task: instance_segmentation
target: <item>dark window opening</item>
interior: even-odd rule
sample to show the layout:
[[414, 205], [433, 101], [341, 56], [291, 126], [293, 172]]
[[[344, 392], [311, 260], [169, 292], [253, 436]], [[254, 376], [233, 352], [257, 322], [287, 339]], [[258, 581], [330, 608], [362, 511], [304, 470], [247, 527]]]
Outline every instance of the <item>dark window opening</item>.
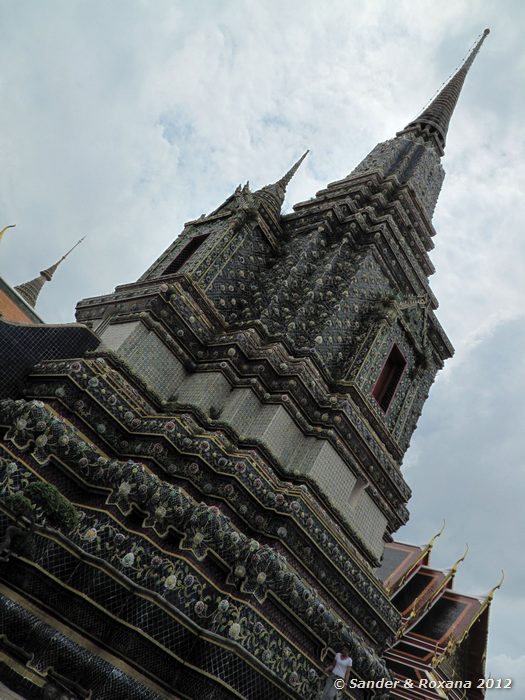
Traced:
[[431, 576], [422, 573], [418, 573], [409, 580], [393, 598], [393, 602], [399, 612], [403, 613], [416, 601], [419, 596], [428, 586], [433, 580]]
[[434, 640], [439, 640], [443, 638], [450, 628], [456, 621], [465, 608], [465, 604], [460, 601], [442, 597], [434, 605], [429, 611], [413, 629], [413, 632], [424, 637], [429, 637]]
[[202, 234], [191, 239], [175, 258], [167, 267], [163, 272], [162, 275], [168, 275], [175, 274], [189, 259], [205, 241], [210, 234]]
[[406, 361], [398, 347], [394, 345], [391, 350], [372, 392], [373, 396], [383, 411], [386, 413], [391, 403], [406, 365]]

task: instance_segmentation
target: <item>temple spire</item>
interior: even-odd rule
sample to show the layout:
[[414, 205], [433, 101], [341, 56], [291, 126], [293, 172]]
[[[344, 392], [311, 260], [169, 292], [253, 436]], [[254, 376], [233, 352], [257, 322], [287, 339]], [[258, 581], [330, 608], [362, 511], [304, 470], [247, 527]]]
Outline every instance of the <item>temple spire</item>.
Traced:
[[83, 241], [85, 237], [83, 237], [54, 264], [40, 272], [39, 276], [27, 282], [15, 287], [16, 291], [23, 297], [30, 306], [34, 308], [41, 290], [45, 283], [51, 280], [57, 268], [68, 255]]
[[441, 156], [444, 151], [449, 124], [467, 74], [484, 41], [490, 30], [485, 29], [481, 37], [470, 52], [461, 66], [420, 115], [399, 133], [405, 133], [411, 131], [417, 131], [428, 138], [436, 141]]
[[257, 193], [269, 202], [279, 215], [284, 202], [287, 186], [310, 151], [306, 150], [305, 152], [287, 172], [276, 182], [260, 189]]

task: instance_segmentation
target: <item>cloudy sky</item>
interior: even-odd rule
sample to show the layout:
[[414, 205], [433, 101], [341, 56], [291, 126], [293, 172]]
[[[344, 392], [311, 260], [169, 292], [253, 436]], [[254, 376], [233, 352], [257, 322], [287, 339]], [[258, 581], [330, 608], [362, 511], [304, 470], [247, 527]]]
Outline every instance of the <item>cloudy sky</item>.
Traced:
[[469, 543], [470, 552], [457, 577], [457, 588], [472, 594], [487, 593], [505, 569], [507, 580], [493, 603], [488, 668], [494, 676], [515, 678], [514, 697], [524, 697], [525, 679], [525, 569], [522, 552], [525, 493], [521, 431], [525, 425], [525, 379], [524, 266], [525, 260], [524, 55], [525, 5], [519, 0], [360, 0], [215, 0], [187, 1], [79, 0], [0, 0], [0, 226], [17, 223], [0, 244], [0, 274], [14, 285], [31, 278], [54, 261], [83, 235], [88, 236], [42, 292], [38, 310], [47, 322], [70, 322], [77, 299], [110, 291], [118, 284], [135, 280], [179, 233], [184, 222], [216, 207], [242, 180], [257, 187], [277, 179], [307, 147], [311, 154], [289, 188], [287, 208], [349, 172], [376, 143], [392, 136], [421, 110], [456, 67], [486, 25], [492, 30], [468, 77], [451, 126], [444, 163], [447, 175], [434, 220], [438, 234], [432, 257], [438, 272], [431, 281], [441, 304], [438, 315], [458, 351], [435, 384], [403, 468], [414, 495], [410, 505], [412, 520], [398, 537], [425, 543], [446, 519], [447, 527], [433, 553], [436, 566], [450, 567]]

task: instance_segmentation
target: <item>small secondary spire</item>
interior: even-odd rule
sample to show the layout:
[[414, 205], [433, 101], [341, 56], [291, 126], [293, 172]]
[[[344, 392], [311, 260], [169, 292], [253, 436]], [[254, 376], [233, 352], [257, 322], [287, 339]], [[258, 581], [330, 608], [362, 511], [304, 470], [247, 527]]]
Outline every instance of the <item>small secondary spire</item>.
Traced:
[[280, 213], [285, 197], [287, 186], [310, 151], [306, 150], [305, 152], [285, 174], [276, 182], [262, 188], [257, 192], [267, 199], [269, 199], [277, 211], [277, 213]]
[[58, 267], [67, 256], [83, 241], [85, 237], [83, 237], [54, 264], [40, 272], [39, 276], [27, 282], [15, 287], [16, 291], [23, 297], [30, 306], [34, 308], [41, 290], [45, 283], [51, 280]]

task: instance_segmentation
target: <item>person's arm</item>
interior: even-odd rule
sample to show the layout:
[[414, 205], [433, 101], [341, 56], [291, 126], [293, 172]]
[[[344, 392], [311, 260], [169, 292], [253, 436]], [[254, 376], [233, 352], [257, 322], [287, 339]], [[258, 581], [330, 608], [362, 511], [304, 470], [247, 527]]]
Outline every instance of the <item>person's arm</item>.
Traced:
[[346, 668], [345, 679], [345, 684], [348, 684], [350, 673], [352, 666], [352, 659], [350, 659], [350, 661], [349, 666], [348, 664]]
[[328, 666], [325, 668], [325, 672], [327, 673], [331, 673], [335, 667], [336, 663], [336, 659], [334, 658], [333, 662]]

